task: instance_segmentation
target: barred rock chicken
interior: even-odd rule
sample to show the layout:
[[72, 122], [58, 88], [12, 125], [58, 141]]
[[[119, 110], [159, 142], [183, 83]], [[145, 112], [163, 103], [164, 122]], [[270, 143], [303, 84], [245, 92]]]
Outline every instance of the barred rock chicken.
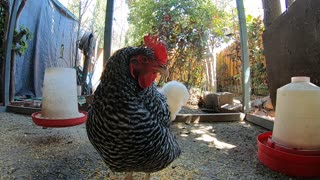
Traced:
[[119, 50], [113, 54], [108, 61], [105, 69], [101, 77], [101, 81], [95, 92], [93, 103], [89, 111], [86, 127], [89, 140], [101, 156], [107, 165], [112, 171], [119, 172], [127, 172], [126, 179], [132, 179], [132, 172], [146, 172], [146, 179], [150, 179], [150, 173], [158, 171], [166, 167], [180, 155], [180, 149], [174, 135], [169, 128], [170, 122], [170, 113], [166, 102], [166, 98], [158, 91], [154, 83], [157, 73], [166, 74], [168, 73], [166, 66], [167, 62], [167, 56], [165, 46], [154, 37], [145, 35], [144, 40], [147, 47], [127, 47]]

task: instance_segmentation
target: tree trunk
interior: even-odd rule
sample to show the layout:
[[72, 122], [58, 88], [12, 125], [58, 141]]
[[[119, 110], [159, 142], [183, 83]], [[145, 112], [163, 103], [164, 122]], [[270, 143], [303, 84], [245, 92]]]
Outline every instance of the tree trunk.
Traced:
[[206, 59], [205, 62], [206, 76], [206, 91], [210, 90], [209, 89], [210, 84], [209, 69], [208, 62], [209, 64], [208, 59]]
[[210, 60], [210, 92], [215, 92], [214, 85], [214, 73], [215, 69], [214, 71], [213, 61], [211, 57]]
[[281, 15], [281, 7], [280, 0], [262, 0], [264, 12], [264, 24], [266, 29], [268, 29], [268, 28], [277, 17]]
[[216, 73], [217, 69], [216, 67], [217, 59], [217, 54], [215, 48], [214, 50], [214, 46], [212, 46], [213, 61], [212, 64], [213, 67], [212, 72], [212, 84], [213, 92], [216, 93], [217, 91], [217, 71]]
[[4, 27], [3, 31], [0, 36], [1, 37], [1, 41], [2, 43], [0, 45], [2, 50], [3, 48], [3, 53], [0, 58], [0, 106], [3, 104], [1, 104], [4, 100], [3, 90], [4, 88], [4, 69], [5, 63], [4, 65], [5, 57], [5, 50], [7, 43], [7, 37], [6, 37], [9, 27], [9, 19], [10, 15], [9, 11], [10, 3], [9, 1], [1, 1], [1, 8], [2, 8], [6, 11], [2, 12], [5, 14], [4, 17], [4, 22], [3, 22], [5, 26]]
[[289, 6], [291, 6], [291, 4], [296, 0], [285, 0], [286, 9], [288, 9]]
[[74, 66], [80, 65], [80, 62], [78, 54], [79, 54], [79, 50], [80, 34], [80, 29], [82, 20], [81, 11], [81, 1], [78, 3], [80, 3], [79, 6], [79, 11], [78, 13], [79, 17], [77, 30], [76, 45], [75, 61], [73, 62], [75, 63]]

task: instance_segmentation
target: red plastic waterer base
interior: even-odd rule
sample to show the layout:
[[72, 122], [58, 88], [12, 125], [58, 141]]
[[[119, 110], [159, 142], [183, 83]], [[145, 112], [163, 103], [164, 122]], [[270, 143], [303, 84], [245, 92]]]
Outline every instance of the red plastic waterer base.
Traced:
[[288, 149], [278, 148], [281, 146], [275, 146], [274, 142], [270, 143], [270, 139], [268, 143], [268, 140], [272, 135], [272, 131], [260, 134], [257, 138], [258, 146], [258, 159], [266, 166], [273, 170], [290, 176], [305, 177], [320, 177], [320, 157], [319, 150], [315, 151], [301, 151], [293, 149]]
[[39, 114], [41, 114], [41, 112], [36, 112], [31, 115], [34, 123], [39, 126], [46, 127], [52, 127], [56, 128], [69, 127], [79, 125], [85, 122], [86, 122], [87, 118], [87, 112], [83, 111], [80, 111], [81, 114], [83, 114], [83, 116], [75, 118], [63, 119], [49, 119], [38, 117], [36, 116]]

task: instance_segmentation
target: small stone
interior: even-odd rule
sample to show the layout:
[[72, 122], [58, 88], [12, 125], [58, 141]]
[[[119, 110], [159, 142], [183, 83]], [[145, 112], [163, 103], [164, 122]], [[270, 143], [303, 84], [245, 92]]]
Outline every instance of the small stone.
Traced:
[[270, 97], [268, 100], [267, 98], [267, 100], [263, 105], [264, 108], [268, 110], [273, 110], [274, 108], [272, 104]]
[[251, 105], [252, 107], [261, 108], [263, 103], [264, 102], [260, 99], [256, 99], [256, 100], [251, 101]]
[[268, 116], [275, 117], [275, 111], [269, 111], [268, 114]]

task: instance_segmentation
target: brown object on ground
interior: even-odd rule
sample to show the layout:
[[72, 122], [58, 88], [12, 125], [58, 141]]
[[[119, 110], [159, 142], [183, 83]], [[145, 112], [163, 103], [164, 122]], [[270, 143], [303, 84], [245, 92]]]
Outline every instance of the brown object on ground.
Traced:
[[233, 94], [229, 92], [219, 92], [215, 93], [210, 93], [205, 95], [203, 100], [199, 101], [200, 105], [198, 106], [209, 112], [222, 113], [231, 113], [240, 112], [242, 105], [240, 104], [236, 104], [233, 102], [234, 94]]

